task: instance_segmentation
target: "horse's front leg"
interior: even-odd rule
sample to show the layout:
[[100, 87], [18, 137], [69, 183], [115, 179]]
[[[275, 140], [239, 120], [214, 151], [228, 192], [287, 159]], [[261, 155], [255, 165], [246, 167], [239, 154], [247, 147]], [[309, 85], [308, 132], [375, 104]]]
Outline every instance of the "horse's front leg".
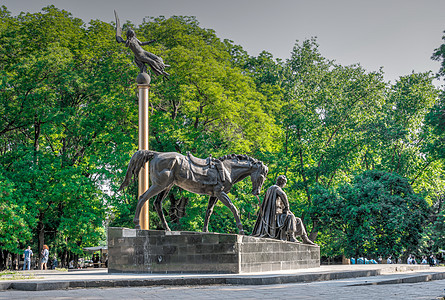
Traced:
[[212, 215], [213, 211], [213, 209], [218, 199], [217, 197], [211, 196], [209, 199], [208, 207], [206, 213], [203, 229], [203, 232], [208, 232], [208, 227], [210, 216]]
[[145, 193], [140, 196], [137, 205], [134, 220], [133, 220], [136, 229], [140, 229], [140, 221], [139, 217], [140, 217], [141, 210], [146, 201], [155, 196], [161, 192], [165, 189], [165, 187], [156, 185], [152, 185]]
[[238, 230], [239, 230], [239, 234], [244, 235], [244, 232], [242, 224], [240, 220], [239, 214], [237, 209], [232, 202], [226, 193], [221, 191], [217, 194], [217, 198], [225, 205], [231, 210], [235, 218]]

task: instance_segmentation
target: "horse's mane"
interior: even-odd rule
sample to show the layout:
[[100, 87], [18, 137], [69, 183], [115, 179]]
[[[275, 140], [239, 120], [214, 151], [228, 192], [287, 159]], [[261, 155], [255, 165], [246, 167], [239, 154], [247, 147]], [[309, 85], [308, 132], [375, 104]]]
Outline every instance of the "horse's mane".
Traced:
[[230, 155], [225, 155], [218, 158], [216, 158], [222, 162], [225, 160], [232, 159], [236, 159], [240, 161], [248, 161], [253, 163], [254, 164], [261, 162], [261, 161], [258, 160], [247, 155], [233, 154], [228, 154]]

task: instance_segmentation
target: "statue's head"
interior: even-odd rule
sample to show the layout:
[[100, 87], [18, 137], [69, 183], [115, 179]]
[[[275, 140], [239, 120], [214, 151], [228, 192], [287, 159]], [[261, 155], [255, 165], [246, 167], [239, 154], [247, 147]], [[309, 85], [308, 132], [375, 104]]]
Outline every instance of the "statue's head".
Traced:
[[266, 179], [268, 171], [268, 167], [263, 163], [261, 161], [257, 161], [252, 165], [256, 167], [256, 171], [251, 174], [252, 188], [252, 194], [256, 196], [260, 194], [261, 190], [263, 184]]
[[134, 37], [136, 36], [134, 30], [130, 28], [127, 30], [126, 36], [127, 34], [127, 39], [130, 38]]
[[281, 187], [284, 187], [286, 185], [287, 181], [287, 179], [285, 175], [281, 175], [277, 177], [276, 184], [277, 185]]

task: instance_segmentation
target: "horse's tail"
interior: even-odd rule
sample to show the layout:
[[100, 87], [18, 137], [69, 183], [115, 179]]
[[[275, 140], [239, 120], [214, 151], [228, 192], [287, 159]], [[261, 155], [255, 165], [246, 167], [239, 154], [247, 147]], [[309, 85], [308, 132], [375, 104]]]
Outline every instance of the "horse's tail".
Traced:
[[144, 167], [145, 163], [149, 161], [154, 157], [157, 152], [148, 150], [138, 150], [138, 151], [134, 153], [129, 163], [125, 177], [124, 181], [123, 182], [119, 188], [118, 191], [122, 190], [129, 185], [133, 176], [137, 177], [141, 168]]

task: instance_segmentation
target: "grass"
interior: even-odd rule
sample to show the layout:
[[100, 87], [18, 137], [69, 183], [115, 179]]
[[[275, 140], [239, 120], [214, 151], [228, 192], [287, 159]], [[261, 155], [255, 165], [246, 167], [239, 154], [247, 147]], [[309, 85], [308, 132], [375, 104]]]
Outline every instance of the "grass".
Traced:
[[4, 272], [0, 272], [0, 281], [3, 280], [12, 280], [31, 279], [35, 279], [38, 278], [33, 275], [20, 273], [21, 272], [9, 271], [2, 271]]
[[0, 271], [0, 276], [7, 275], [17, 274], [16, 273], [18, 272], [8, 271], [2, 271], [1, 273]]

